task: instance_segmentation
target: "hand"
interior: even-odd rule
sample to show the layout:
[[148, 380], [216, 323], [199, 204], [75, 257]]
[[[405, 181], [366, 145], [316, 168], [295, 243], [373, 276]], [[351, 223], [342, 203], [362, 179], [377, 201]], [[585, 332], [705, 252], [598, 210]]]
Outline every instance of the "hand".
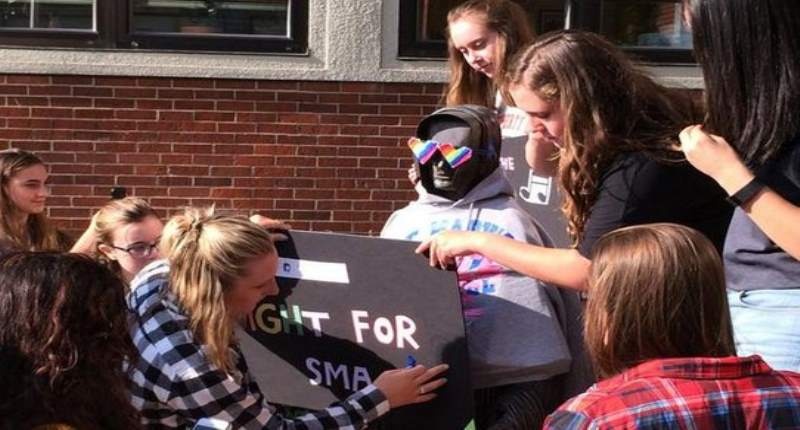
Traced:
[[411, 183], [415, 185], [416, 185], [416, 183], [420, 181], [420, 175], [416, 164], [412, 164], [408, 171], [408, 178]]
[[263, 216], [259, 214], [254, 214], [249, 218], [251, 222], [255, 223], [268, 230], [273, 241], [284, 241], [288, 239], [288, 236], [281, 231], [287, 231], [291, 229], [291, 225], [282, 221]]
[[478, 242], [480, 233], [474, 232], [452, 231], [446, 231], [437, 234], [428, 240], [419, 245], [415, 251], [417, 254], [428, 254], [429, 262], [432, 267], [438, 267], [444, 269], [455, 265], [455, 257], [466, 255], [474, 253], [474, 245]]
[[385, 371], [374, 381], [374, 385], [385, 395], [389, 402], [391, 408], [399, 407], [410, 404], [426, 402], [436, 397], [434, 391], [446, 383], [446, 378], [433, 379], [448, 369], [449, 365], [441, 364], [430, 368], [420, 365], [410, 368], [396, 369]]
[[560, 153], [560, 145], [556, 139], [541, 131], [531, 131], [526, 142], [525, 151], [525, 155], [526, 161], [533, 172], [540, 176], [547, 176], [551, 177], [556, 175], [558, 171], [558, 157]]
[[744, 186], [753, 178], [753, 174], [748, 170], [735, 151], [726, 140], [719, 136], [707, 133], [703, 130], [701, 125], [694, 125], [685, 128], [679, 135], [680, 143], [680, 150], [684, 152], [687, 159], [693, 166], [719, 183], [729, 194], [733, 194]]

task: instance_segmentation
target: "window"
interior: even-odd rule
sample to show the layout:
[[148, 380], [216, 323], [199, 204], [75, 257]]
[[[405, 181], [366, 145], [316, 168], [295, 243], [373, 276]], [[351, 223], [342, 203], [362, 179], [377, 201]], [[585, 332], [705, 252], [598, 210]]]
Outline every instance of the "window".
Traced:
[[10, 45], [65, 46], [128, 49], [150, 49], [303, 53], [307, 52], [308, 0], [24, 0], [0, 0], [0, 44]]
[[[447, 13], [451, 9], [465, 0], [400, 0], [399, 29], [399, 57], [406, 59], [416, 59], [445, 58], [447, 48], [444, 34]], [[531, 24], [538, 32], [550, 31], [563, 27], [564, 17], [563, 0], [548, 1], [538, 0], [514, 0], [522, 6], [528, 13], [528, 17]]]
[[673, 0], [599, 0], [585, 1], [573, 1], [573, 27], [589, 29], [600, 33], [642, 61], [657, 63], [693, 63], [691, 34], [684, 23], [682, 2]]
[[[656, 63], [694, 63], [691, 53], [691, 36], [682, 20], [682, 2], [677, 0], [516, 0], [527, 11], [530, 22], [538, 34], [565, 27], [565, 11], [569, 11], [571, 28], [579, 28], [600, 33], [641, 61]], [[463, 2], [463, 0], [400, 0], [399, 57], [404, 58], [446, 58], [446, 45], [443, 31], [446, 25], [446, 16], [449, 9]]]

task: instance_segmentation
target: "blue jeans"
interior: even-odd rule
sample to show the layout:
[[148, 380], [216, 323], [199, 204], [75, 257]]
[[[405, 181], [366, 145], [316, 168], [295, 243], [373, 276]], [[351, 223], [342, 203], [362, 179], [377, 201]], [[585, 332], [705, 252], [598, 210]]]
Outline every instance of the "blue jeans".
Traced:
[[742, 356], [758, 354], [774, 369], [800, 372], [800, 289], [775, 289], [771, 290], [756, 290], [738, 291], [728, 290], [728, 298], [733, 326], [737, 355]]

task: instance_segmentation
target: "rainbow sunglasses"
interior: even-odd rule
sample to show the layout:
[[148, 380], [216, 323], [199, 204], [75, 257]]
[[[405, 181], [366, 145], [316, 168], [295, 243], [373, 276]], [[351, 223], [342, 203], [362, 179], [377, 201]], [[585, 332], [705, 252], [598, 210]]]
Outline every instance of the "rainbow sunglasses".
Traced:
[[441, 153], [445, 160], [453, 169], [465, 163], [472, 157], [473, 150], [468, 147], [462, 147], [456, 148], [450, 143], [444, 143], [431, 140], [424, 140], [414, 137], [408, 140], [409, 147], [420, 164], [425, 164], [431, 159], [437, 150]]

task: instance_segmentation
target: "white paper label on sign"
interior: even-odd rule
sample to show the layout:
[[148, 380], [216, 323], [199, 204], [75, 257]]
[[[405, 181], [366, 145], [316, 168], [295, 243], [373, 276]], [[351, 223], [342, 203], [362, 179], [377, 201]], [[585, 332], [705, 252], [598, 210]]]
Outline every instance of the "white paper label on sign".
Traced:
[[349, 276], [346, 263], [336, 263], [316, 261], [300, 259], [286, 258], [280, 257], [276, 276], [280, 277], [325, 282], [345, 284], [349, 284]]

